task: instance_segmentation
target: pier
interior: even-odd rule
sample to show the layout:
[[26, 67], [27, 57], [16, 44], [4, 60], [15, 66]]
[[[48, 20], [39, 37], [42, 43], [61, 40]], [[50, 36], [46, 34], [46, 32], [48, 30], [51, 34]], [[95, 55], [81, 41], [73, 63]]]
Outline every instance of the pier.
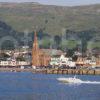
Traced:
[[53, 69], [49, 70], [46, 70], [46, 73], [49, 74], [67, 74], [80, 75], [100, 75], [100, 70], [91, 70], [81, 69], [83, 70], [75, 69], [63, 69], [65, 70], [61, 69], [59, 70]]
[[35, 70], [31, 68], [24, 69], [18, 68], [0, 68], [0, 72], [29, 72], [36, 73], [49, 74], [60, 74], [73, 75], [100, 75], [100, 70], [93, 70], [79, 69], [37, 69]]

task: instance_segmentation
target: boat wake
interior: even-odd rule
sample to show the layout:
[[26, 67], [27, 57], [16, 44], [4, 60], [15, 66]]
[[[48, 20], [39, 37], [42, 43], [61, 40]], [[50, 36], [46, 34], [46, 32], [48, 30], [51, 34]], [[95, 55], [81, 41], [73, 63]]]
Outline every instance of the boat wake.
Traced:
[[73, 78], [57, 78], [58, 81], [69, 84], [100, 84], [100, 81], [83, 81], [80, 79], [75, 77]]

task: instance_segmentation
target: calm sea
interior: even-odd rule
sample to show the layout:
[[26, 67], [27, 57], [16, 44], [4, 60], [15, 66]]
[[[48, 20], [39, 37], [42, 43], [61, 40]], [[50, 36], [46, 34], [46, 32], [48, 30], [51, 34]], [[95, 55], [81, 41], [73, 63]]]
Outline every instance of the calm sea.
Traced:
[[[100, 100], [100, 84], [74, 84], [72, 85], [68, 84], [64, 84], [58, 81], [57, 78], [62, 77], [74, 77], [71, 75], [56, 75], [38, 74], [28, 73], [26, 72], [24, 73], [2, 72], [0, 74], [0, 100]], [[100, 76], [90, 76], [82, 75], [84, 76], [78, 75], [77, 76], [77, 77], [84, 81], [92, 81], [90, 82], [96, 81], [100, 81]]]

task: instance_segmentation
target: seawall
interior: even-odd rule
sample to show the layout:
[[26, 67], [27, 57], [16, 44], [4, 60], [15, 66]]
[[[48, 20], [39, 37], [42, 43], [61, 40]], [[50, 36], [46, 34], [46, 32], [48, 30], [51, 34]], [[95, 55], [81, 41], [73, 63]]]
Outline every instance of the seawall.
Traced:
[[46, 73], [49, 74], [67, 74], [80, 75], [100, 75], [100, 70], [89, 70], [83, 69], [85, 70], [73, 69], [65, 69], [63, 70], [64, 69], [60, 70], [62, 69], [58, 70], [53, 69], [55, 70], [46, 70]]
[[58, 69], [60, 70], [56, 69], [40, 69], [36, 70], [32, 69], [27, 69], [13, 68], [0, 68], [0, 72], [28, 72], [37, 73], [50, 74], [67, 74], [80, 75], [100, 75], [100, 70], [93, 70], [79, 69], [81, 70], [77, 69]]

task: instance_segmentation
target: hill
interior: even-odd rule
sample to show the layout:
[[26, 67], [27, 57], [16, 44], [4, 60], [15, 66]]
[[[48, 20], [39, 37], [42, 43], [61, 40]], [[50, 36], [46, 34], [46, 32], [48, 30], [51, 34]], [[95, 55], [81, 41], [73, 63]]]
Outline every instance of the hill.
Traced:
[[34, 27], [38, 26], [38, 29], [42, 29], [43, 31], [44, 32], [50, 34], [61, 34], [63, 29], [67, 29], [76, 31], [93, 30], [99, 30], [100, 28], [100, 5], [81, 6], [71, 7], [51, 6], [53, 5], [43, 5], [35, 3], [0, 3], [0, 20], [5, 22], [11, 26], [12, 26], [12, 28], [20, 32], [24, 32], [22, 31], [27, 30], [30, 32], [32, 32]]
[[[0, 3], [0, 43], [2, 39], [2, 38], [6, 36], [11, 36], [18, 41], [19, 45], [20, 46], [24, 45], [24, 32], [28, 32], [29, 33], [28, 36], [30, 37], [30, 41], [28, 43], [29, 46], [32, 47], [33, 37], [34, 34], [33, 33], [34, 27], [38, 27], [38, 35], [39, 39], [40, 47], [47, 48], [48, 48], [52, 45], [53, 48], [56, 48], [64, 50], [69, 49], [74, 49], [80, 45], [82, 47], [85, 52], [87, 48], [95, 48], [100, 49], [100, 20], [100, 5], [79, 6], [73, 7], [66, 7], [47, 5], [43, 5], [36, 3]], [[12, 45], [13, 45], [11, 40], [10, 42], [7, 41], [4, 46], [4, 48], [13, 48]], [[49, 37], [53, 37], [53, 41], [51, 38]], [[81, 40], [81, 44], [79, 43]], [[71, 42], [70, 40], [71, 38]]]

